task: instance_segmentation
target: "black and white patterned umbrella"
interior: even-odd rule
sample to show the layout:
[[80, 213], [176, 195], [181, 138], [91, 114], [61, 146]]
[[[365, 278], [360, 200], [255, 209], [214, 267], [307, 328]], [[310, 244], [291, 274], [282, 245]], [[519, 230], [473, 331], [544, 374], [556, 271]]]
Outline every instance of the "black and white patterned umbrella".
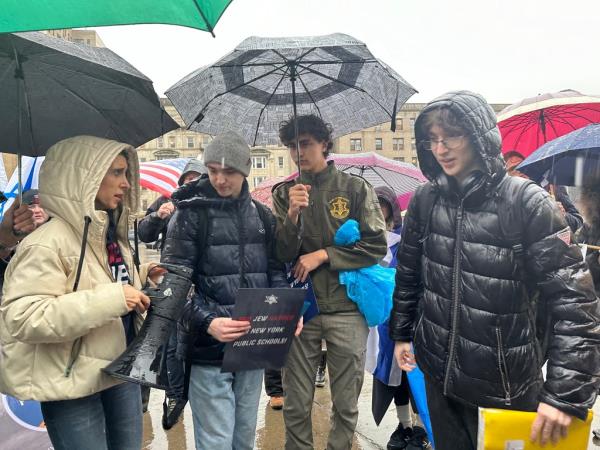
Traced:
[[226, 130], [233, 130], [241, 134], [250, 145], [279, 144], [278, 131], [281, 122], [297, 115], [313, 113], [332, 125], [334, 137], [389, 121], [394, 131], [397, 110], [417, 91], [391, 68], [373, 56], [363, 43], [348, 35], [333, 34], [317, 37], [273, 38], [251, 37], [243, 41], [235, 50], [212, 65], [201, 68], [185, 77], [170, 88], [166, 94], [191, 130], [216, 135]]

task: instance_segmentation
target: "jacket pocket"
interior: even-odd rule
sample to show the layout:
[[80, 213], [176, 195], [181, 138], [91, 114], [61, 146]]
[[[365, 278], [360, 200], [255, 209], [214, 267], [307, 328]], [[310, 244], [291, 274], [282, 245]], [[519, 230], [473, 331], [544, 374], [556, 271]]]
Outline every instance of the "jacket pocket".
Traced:
[[82, 337], [76, 339], [73, 343], [68, 361], [64, 373], [64, 377], [69, 377], [72, 371], [72, 369], [81, 350], [82, 342]]
[[502, 334], [500, 326], [496, 326], [495, 330], [496, 334], [497, 346], [497, 364], [500, 374], [502, 387], [504, 391], [505, 397], [505, 405], [511, 405], [511, 391], [510, 382], [503, 344]]

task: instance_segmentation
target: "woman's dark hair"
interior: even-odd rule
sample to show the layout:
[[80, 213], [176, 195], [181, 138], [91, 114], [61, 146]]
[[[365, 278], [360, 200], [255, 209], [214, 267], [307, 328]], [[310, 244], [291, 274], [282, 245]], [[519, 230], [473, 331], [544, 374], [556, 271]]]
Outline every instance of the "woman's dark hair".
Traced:
[[[316, 140], [320, 142], [327, 142], [327, 147], [324, 156], [327, 157], [333, 146], [333, 143], [331, 137], [332, 130], [331, 125], [327, 124], [319, 117], [310, 113], [309, 115], [302, 115], [297, 117], [295, 122], [297, 123], [298, 135], [307, 134], [311, 136]], [[281, 123], [279, 130], [279, 137], [284, 146], [288, 146], [294, 143], [295, 137], [295, 125], [293, 117]]]
[[418, 122], [419, 130], [415, 130], [415, 132], [426, 139], [432, 127], [436, 125], [444, 130], [444, 132], [451, 136], [467, 135], [468, 133], [461, 123], [457, 115], [447, 107], [438, 107], [424, 113], [420, 121]]

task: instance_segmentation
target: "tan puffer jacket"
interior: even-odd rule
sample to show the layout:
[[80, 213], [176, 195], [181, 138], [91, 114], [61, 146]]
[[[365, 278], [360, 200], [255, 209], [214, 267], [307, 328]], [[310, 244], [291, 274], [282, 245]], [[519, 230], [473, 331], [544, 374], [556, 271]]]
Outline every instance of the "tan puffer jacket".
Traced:
[[[2, 351], [0, 362], [0, 391], [22, 400], [31, 399], [41, 401], [73, 399], [91, 395], [119, 382], [100, 371], [125, 349], [125, 334], [121, 318], [127, 311], [122, 284], [114, 282], [109, 268], [106, 241], [108, 219], [107, 212], [95, 210], [94, 201], [102, 179], [117, 155], [125, 149], [129, 165], [128, 176], [131, 187], [124, 199], [117, 226], [118, 241], [135, 288], [141, 288], [140, 277], [136, 271], [127, 238], [129, 211], [136, 208], [139, 196], [139, 175], [138, 158], [133, 148], [125, 144], [88, 136], [81, 136], [60, 141], [49, 150], [41, 169], [39, 182], [41, 203], [52, 219], [24, 239], [20, 244], [7, 269], [0, 312], [0, 336]], [[73, 290], [83, 237], [85, 216], [91, 217], [83, 266], [77, 292]]]

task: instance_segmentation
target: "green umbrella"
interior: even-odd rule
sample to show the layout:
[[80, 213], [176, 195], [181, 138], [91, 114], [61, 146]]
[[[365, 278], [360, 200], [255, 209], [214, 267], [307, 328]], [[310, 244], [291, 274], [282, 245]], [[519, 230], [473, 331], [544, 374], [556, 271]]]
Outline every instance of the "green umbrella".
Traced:
[[157, 23], [179, 25], [209, 31], [214, 37], [213, 29], [223, 13], [232, 0], [129, 0], [125, 1], [99, 0], [3, 0], [0, 18], [0, 33], [97, 26]]

